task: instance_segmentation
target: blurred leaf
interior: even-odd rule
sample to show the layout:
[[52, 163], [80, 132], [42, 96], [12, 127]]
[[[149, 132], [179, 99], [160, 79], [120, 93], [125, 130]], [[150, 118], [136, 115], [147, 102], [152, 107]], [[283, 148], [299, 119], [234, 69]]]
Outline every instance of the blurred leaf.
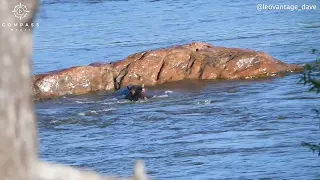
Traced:
[[[305, 70], [302, 76], [299, 81], [299, 82], [303, 81], [303, 84], [306, 85], [310, 86], [309, 91], [315, 91], [317, 94], [320, 93], [320, 65], [320, 58], [318, 58], [314, 63], [310, 64], [306, 64], [304, 68]], [[305, 142], [300, 143], [303, 147], [307, 147], [314, 152], [317, 152], [320, 157], [320, 144], [318, 144], [318, 145]], [[315, 108], [316, 109], [313, 109], [316, 113], [320, 121], [320, 110]], [[314, 55], [317, 51], [318, 50], [314, 49], [313, 48], [312, 52]]]
[[311, 71], [312, 67], [310, 64], [306, 64], [304, 68], [309, 71], [310, 69]]

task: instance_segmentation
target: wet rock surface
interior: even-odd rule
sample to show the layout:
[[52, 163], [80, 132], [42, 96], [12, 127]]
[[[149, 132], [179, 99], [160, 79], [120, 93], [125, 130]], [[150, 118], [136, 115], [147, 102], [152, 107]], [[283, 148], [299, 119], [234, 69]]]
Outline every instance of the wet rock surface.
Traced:
[[44, 99], [56, 97], [68, 94], [83, 94], [96, 91], [113, 91], [131, 85], [142, 85], [151, 86], [187, 79], [248, 79], [272, 76], [282, 73], [298, 71], [303, 70], [302, 66], [282, 62], [265, 53], [251, 50], [232, 48], [219, 47], [206, 43], [198, 42], [189, 44], [160, 49], [145, 51], [131, 55], [121, 61], [110, 63], [98, 62], [90, 64], [87, 66], [80, 66], [46, 73], [34, 76], [33, 81], [33, 94], [35, 99]]

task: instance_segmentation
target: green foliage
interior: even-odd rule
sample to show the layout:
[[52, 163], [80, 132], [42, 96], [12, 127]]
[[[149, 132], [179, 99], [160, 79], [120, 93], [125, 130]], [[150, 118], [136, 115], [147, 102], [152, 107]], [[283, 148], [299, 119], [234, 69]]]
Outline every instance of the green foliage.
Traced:
[[[317, 95], [320, 91], [320, 59], [319, 57], [316, 61], [311, 64], [306, 64], [304, 68], [304, 72], [300, 80], [300, 82], [303, 82], [305, 86], [306, 85], [310, 87], [309, 90], [309, 91], [313, 91], [317, 93]], [[304, 142], [302, 142], [301, 145], [305, 147], [307, 147], [314, 152], [317, 152], [320, 157], [320, 142], [319, 144], [315, 144]], [[314, 109], [318, 116], [319, 121], [320, 119], [320, 110], [316, 109]], [[312, 52], [312, 54], [316, 54], [316, 52], [319, 52], [315, 49], [313, 49]]]
[[319, 93], [320, 91], [320, 78], [319, 80], [320, 74], [320, 57], [319, 59], [314, 62], [315, 63], [310, 64], [306, 64], [304, 68], [305, 69], [302, 77], [300, 81], [301, 83], [301, 81], [306, 85], [310, 86], [309, 92], [310, 91], [314, 91], [317, 93]]

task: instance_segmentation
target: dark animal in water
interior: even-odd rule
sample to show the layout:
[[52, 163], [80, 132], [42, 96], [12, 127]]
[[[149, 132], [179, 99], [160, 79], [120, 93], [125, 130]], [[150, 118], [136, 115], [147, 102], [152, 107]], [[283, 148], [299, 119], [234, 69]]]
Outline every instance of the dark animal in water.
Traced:
[[144, 86], [145, 85], [134, 85], [132, 86], [127, 86], [126, 89], [120, 90], [120, 95], [124, 96], [125, 99], [127, 99], [131, 101], [138, 101], [140, 99], [147, 99], [146, 90]]

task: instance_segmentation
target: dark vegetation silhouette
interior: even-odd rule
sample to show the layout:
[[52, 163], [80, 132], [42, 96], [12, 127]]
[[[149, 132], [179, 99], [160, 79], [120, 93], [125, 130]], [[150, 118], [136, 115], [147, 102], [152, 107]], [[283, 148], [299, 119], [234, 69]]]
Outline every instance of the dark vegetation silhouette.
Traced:
[[[308, 64], [305, 65], [304, 72], [300, 80], [300, 82], [302, 82], [305, 84], [303, 85], [309, 86], [309, 91], [318, 94], [320, 93], [320, 59], [318, 50], [314, 49], [312, 49], [312, 54], [318, 54], [318, 57], [316, 61], [312, 63]], [[320, 156], [320, 142], [317, 144], [305, 142], [302, 142], [301, 146], [307, 147], [315, 153], [318, 153], [318, 156]], [[320, 124], [320, 111], [319, 107], [316, 107], [313, 109], [317, 115], [317, 118]], [[319, 123], [319, 127], [320, 129], [320, 125]]]

